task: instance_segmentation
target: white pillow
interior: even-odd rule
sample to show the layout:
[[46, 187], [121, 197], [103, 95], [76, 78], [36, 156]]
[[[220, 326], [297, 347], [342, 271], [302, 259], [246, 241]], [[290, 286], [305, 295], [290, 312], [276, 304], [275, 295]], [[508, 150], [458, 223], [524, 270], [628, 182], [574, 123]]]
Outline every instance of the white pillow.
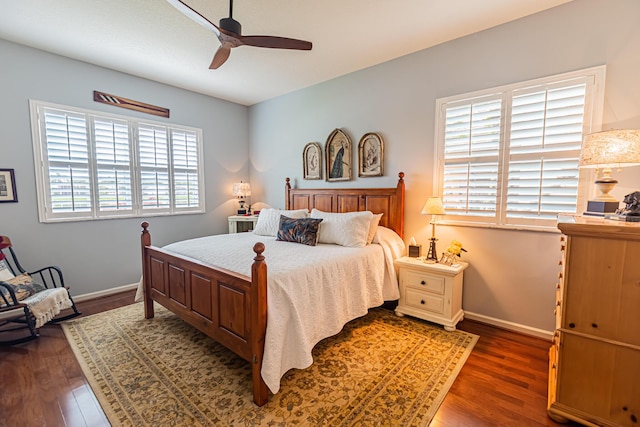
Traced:
[[370, 224], [367, 240], [367, 245], [371, 244], [378, 228], [379, 223], [383, 214], [381, 213], [379, 214], [373, 214]]
[[373, 215], [370, 211], [341, 213], [335, 213], [325, 212], [313, 209], [311, 213], [311, 218], [320, 218], [324, 220], [319, 224], [318, 243], [324, 243], [335, 244], [348, 247], [362, 247], [366, 246], [370, 227]]
[[304, 218], [308, 217], [308, 209], [290, 210], [284, 210], [269, 208], [265, 208], [260, 210], [257, 222], [253, 232], [258, 235], [271, 236], [276, 237], [278, 232], [280, 216], [284, 215], [290, 218]]

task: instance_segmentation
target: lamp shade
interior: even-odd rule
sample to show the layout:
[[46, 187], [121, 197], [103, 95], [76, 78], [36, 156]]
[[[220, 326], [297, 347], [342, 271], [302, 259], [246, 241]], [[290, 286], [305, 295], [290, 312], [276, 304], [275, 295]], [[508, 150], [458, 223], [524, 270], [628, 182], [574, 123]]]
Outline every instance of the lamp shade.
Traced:
[[436, 196], [428, 198], [423, 208], [421, 213], [427, 215], [425, 214], [436, 215], [444, 215], [445, 212], [441, 198]]
[[241, 183], [235, 183], [233, 184], [232, 195], [238, 197], [246, 197], [251, 196], [251, 188], [249, 183], [239, 182]]
[[613, 130], [594, 133], [586, 135], [583, 140], [579, 161], [579, 167], [588, 168], [618, 168], [628, 166], [640, 165], [640, 130], [627, 130]]

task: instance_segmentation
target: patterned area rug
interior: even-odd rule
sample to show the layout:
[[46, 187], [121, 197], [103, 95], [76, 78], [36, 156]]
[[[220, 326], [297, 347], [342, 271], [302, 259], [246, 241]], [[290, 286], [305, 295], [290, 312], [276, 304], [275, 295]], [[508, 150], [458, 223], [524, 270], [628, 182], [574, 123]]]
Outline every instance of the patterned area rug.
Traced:
[[263, 407], [256, 407], [252, 400], [250, 367], [248, 363], [157, 305], [155, 319], [144, 320], [142, 302], [110, 311], [66, 322], [62, 326], [90, 384], [113, 426], [281, 426], [296, 425], [331, 426], [376, 425], [425, 426], [429, 424], [479, 337], [461, 331], [449, 332], [424, 322], [406, 317], [400, 318], [387, 309], [372, 309], [368, 315], [350, 322], [338, 335], [321, 341], [313, 350], [314, 364], [305, 370], [290, 370], [282, 379], [280, 391]]

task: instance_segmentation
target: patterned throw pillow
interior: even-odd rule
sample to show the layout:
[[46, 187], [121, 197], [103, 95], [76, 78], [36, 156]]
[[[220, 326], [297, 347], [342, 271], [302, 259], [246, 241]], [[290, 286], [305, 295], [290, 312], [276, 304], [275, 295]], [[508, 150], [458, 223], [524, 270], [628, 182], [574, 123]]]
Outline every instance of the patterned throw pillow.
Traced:
[[[10, 285], [14, 292], [18, 301], [23, 300], [36, 293], [45, 289], [42, 285], [33, 282], [31, 276], [25, 273], [5, 281], [3, 282]], [[0, 292], [11, 302], [10, 292], [4, 287], [0, 287]]]
[[291, 218], [281, 215], [276, 240], [299, 243], [311, 246], [316, 246], [318, 239], [318, 228], [323, 219], [307, 218]]

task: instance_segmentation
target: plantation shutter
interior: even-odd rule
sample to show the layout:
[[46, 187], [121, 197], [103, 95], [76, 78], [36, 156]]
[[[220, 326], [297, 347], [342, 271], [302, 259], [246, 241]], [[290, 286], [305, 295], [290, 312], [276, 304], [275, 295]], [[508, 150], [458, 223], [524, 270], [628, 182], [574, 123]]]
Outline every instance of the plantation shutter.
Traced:
[[507, 223], [511, 222], [508, 218], [555, 220], [558, 213], [576, 213], [579, 179], [578, 159], [581, 145], [585, 105], [586, 84], [570, 84], [564, 83], [559, 87], [550, 87], [534, 88], [514, 94], [512, 101], [509, 152], [506, 211]]
[[444, 143], [444, 183], [442, 195], [443, 204], [448, 215], [468, 215], [486, 217], [495, 217], [497, 213], [497, 205], [499, 174], [499, 163], [501, 128], [501, 99], [486, 99], [475, 102], [467, 102], [446, 108], [445, 116]]
[[171, 135], [173, 163], [174, 181], [174, 196], [176, 208], [187, 208], [199, 206], [199, 198], [198, 153], [197, 136], [195, 132], [179, 130], [172, 130]]
[[45, 147], [47, 167], [46, 182], [50, 213], [53, 217], [60, 214], [72, 215], [77, 212], [91, 212], [92, 206], [89, 157], [86, 122], [85, 114], [75, 113], [50, 109], [43, 109], [42, 124], [46, 138], [46, 143]]
[[124, 212], [133, 210], [131, 157], [129, 127], [127, 121], [99, 118], [95, 118], [93, 124], [95, 147], [98, 204], [99, 210], [104, 212], [113, 211]]
[[169, 169], [169, 151], [167, 133], [167, 128], [144, 124], [140, 124], [138, 131], [138, 144], [140, 164], [141, 200], [143, 210], [150, 209], [158, 210], [169, 209], [171, 205]]

